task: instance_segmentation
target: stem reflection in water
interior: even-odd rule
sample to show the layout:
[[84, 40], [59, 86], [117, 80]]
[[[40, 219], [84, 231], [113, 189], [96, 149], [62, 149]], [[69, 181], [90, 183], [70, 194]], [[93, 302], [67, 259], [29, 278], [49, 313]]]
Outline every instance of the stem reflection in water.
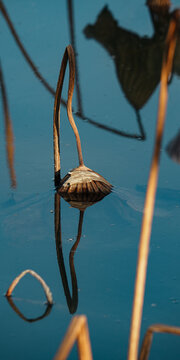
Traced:
[[80, 202], [78, 198], [77, 201], [73, 195], [73, 199], [69, 199], [65, 198], [66, 202], [67, 200], [71, 206], [79, 209], [79, 216], [78, 231], [77, 235], [76, 240], [70, 251], [69, 256], [69, 262], [70, 272], [72, 287], [72, 296], [69, 288], [67, 275], [66, 272], [63, 254], [62, 244], [61, 225], [61, 196], [57, 193], [55, 193], [55, 199], [54, 203], [55, 211], [54, 210], [55, 216], [54, 222], [55, 224], [55, 236], [56, 244], [57, 258], [61, 276], [63, 286], [65, 295], [70, 313], [72, 314], [76, 312], [78, 304], [78, 287], [77, 280], [74, 263], [74, 256], [79, 243], [81, 238], [83, 222], [84, 217], [84, 213], [87, 207], [93, 205], [97, 202], [103, 199], [102, 195], [98, 200], [96, 197], [96, 201], [91, 201], [91, 196], [89, 202], [88, 200]]

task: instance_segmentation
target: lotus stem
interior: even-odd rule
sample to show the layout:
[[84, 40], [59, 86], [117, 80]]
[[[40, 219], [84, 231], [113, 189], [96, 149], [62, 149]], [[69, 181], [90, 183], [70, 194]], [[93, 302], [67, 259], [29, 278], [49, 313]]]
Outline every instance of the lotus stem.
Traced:
[[72, 100], [74, 88], [75, 76], [75, 58], [73, 49], [71, 45], [66, 47], [63, 58], [61, 64], [60, 72], [58, 80], [55, 98], [54, 107], [53, 131], [54, 145], [54, 164], [55, 182], [55, 186], [58, 186], [60, 181], [60, 171], [61, 167], [60, 158], [60, 110], [61, 96], [64, 79], [67, 63], [69, 60], [69, 84], [68, 91], [67, 112], [69, 121], [75, 135], [79, 160], [79, 165], [84, 165], [82, 153], [81, 144], [79, 133], [74, 120], [72, 112]]
[[7, 297], [9, 297], [11, 296], [14, 289], [22, 278], [28, 273], [34, 277], [39, 281], [43, 288], [47, 299], [47, 301], [51, 306], [53, 303], [53, 301], [52, 294], [49, 288], [45, 282], [40, 275], [38, 275], [35, 271], [28, 269], [24, 271], [14, 279], [7, 291], [6, 294]]

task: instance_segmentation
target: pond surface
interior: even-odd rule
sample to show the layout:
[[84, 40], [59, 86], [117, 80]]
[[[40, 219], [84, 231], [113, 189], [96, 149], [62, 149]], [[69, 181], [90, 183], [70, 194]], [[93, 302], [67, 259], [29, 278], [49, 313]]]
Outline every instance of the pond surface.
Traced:
[[[52, 359], [66, 331], [74, 312], [87, 315], [94, 359], [125, 359], [127, 353], [138, 245], [147, 182], [153, 149], [159, 89], [159, 81], [164, 35], [154, 37], [154, 30], [149, 11], [143, 1], [98, 1], [89, 2], [79, 1], [73, 3], [75, 49], [78, 73], [79, 98], [75, 90], [73, 105], [75, 112], [81, 112], [81, 116], [75, 116], [80, 135], [86, 165], [104, 176], [114, 186], [112, 194], [85, 210], [81, 238], [73, 258], [77, 283], [74, 287], [74, 294], [71, 298], [71, 281], [69, 261], [69, 253], [76, 240], [79, 221], [79, 211], [61, 198], [61, 235], [63, 258], [70, 290], [64, 291], [56, 249], [54, 222], [53, 148], [52, 129], [54, 99], [37, 79], [22, 56], [2, 16], [0, 37], [1, 49], [1, 60], [15, 140], [15, 165], [17, 181], [17, 190], [11, 190], [6, 159], [3, 123], [1, 119], [0, 144], [1, 180], [0, 197], [1, 240], [0, 263], [0, 280], [1, 298], [0, 327], [1, 337], [0, 356], [1, 360], [22, 359]], [[177, 49], [172, 80], [169, 89], [169, 101], [161, 157], [161, 164], [151, 241], [141, 334], [141, 341], [148, 326], [154, 323], [161, 323], [180, 326], [180, 270], [179, 261], [180, 245], [179, 241], [180, 193], [180, 167], [168, 157], [165, 148], [179, 129], [180, 60]], [[61, 60], [66, 46], [72, 43], [67, 3], [63, 1], [18, 1], [6, 0], [6, 8], [23, 43], [39, 70], [54, 89], [57, 82]], [[27, 319], [22, 319], [12, 309], [4, 295], [13, 278], [28, 267], [38, 272], [50, 286], [55, 304], [47, 316], [36, 321], [23, 321], [40, 317], [46, 310], [44, 295], [38, 283], [28, 276], [15, 288], [13, 300], [16, 306]], [[74, 136], [67, 120], [66, 109], [61, 106], [61, 143], [62, 175], [77, 165], [78, 161]], [[180, 359], [180, 337], [156, 334], [154, 339], [149, 359]], [[67, 77], [62, 98], [67, 99]], [[77, 359], [75, 348], [69, 358]], [[100, 13], [99, 23], [93, 27]], [[179, 6], [176, 0], [173, 6]], [[3, 120], [2, 105], [0, 111]], [[102, 124], [98, 128], [94, 123]]]

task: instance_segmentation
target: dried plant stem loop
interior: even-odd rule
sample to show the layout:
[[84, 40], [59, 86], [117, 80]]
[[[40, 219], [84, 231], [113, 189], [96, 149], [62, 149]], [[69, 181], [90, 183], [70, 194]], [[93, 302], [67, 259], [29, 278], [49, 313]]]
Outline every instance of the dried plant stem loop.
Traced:
[[22, 278], [28, 273], [34, 277], [39, 281], [43, 288], [47, 299], [47, 301], [51, 306], [53, 303], [53, 301], [52, 294], [49, 288], [45, 282], [40, 275], [38, 275], [35, 271], [28, 269], [24, 271], [21, 274], [15, 278], [12, 283], [8, 289], [6, 293], [6, 296], [9, 297], [11, 296], [14, 289]]

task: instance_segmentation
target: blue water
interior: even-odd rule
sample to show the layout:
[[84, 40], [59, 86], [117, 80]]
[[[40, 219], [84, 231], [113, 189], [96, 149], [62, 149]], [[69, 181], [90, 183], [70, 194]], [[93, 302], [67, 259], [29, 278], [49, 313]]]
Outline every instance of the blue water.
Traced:
[[[15, 165], [17, 180], [17, 190], [11, 190], [6, 160], [2, 105], [0, 109], [1, 121], [0, 145], [1, 180], [0, 197], [1, 240], [0, 271], [1, 305], [0, 320], [0, 356], [1, 360], [22, 359], [53, 359], [72, 317], [69, 312], [58, 266], [54, 230], [53, 142], [52, 138], [53, 98], [36, 78], [20, 53], [4, 20], [1, 15], [0, 41], [1, 45], [1, 64], [3, 69], [15, 139]], [[81, 239], [74, 257], [78, 288], [78, 303], [77, 314], [86, 314], [88, 321], [94, 359], [125, 359], [127, 352], [138, 244], [142, 218], [144, 200], [154, 141], [159, 88], [158, 83], [149, 99], [139, 111], [146, 136], [146, 141], [130, 139], [100, 129], [75, 116], [81, 138], [85, 164], [102, 175], [114, 185], [113, 193], [85, 211]], [[179, 166], [168, 157], [164, 147], [175, 135], [179, 128], [179, 98], [180, 84], [177, 70], [179, 63], [177, 56], [175, 73], [169, 89], [169, 101], [161, 157], [161, 164], [151, 242], [141, 335], [141, 340], [146, 330], [152, 323], [162, 323], [176, 326], [180, 325], [180, 308], [179, 231], [180, 201]], [[74, 2], [75, 35], [80, 86], [84, 116], [97, 122], [131, 134], [139, 134], [135, 111], [126, 97], [118, 80], [113, 57], [94, 39], [87, 39], [83, 31], [88, 24], [94, 24], [98, 15], [106, 4], [121, 28], [150, 39], [154, 33], [147, 6], [141, 1], [109, 1], [105, 3], [99, 0], [88, 4], [84, 1]], [[23, 43], [40, 71], [55, 89], [61, 60], [66, 45], [71, 42], [70, 37], [67, 5], [65, 1], [31, 1], [27, 2], [6, 0], [6, 8]], [[43, 319], [32, 323], [24, 321], [12, 310], [4, 295], [13, 278], [27, 268], [35, 270], [44, 278], [51, 289], [55, 303], [49, 315]], [[35, 318], [42, 315], [46, 309], [43, 291], [35, 280], [27, 276], [14, 291], [14, 303], [27, 318]], [[71, 286], [68, 257], [77, 235], [79, 212], [62, 199], [61, 210], [62, 243], [64, 260], [70, 288]], [[61, 131], [62, 171], [63, 175], [78, 163], [73, 133], [68, 123], [65, 108], [61, 107]], [[180, 359], [180, 337], [155, 334], [150, 359]], [[77, 97], [75, 93], [73, 104], [77, 111]], [[71, 359], [77, 359], [76, 350], [72, 351]], [[67, 84], [62, 95], [66, 99]]]

